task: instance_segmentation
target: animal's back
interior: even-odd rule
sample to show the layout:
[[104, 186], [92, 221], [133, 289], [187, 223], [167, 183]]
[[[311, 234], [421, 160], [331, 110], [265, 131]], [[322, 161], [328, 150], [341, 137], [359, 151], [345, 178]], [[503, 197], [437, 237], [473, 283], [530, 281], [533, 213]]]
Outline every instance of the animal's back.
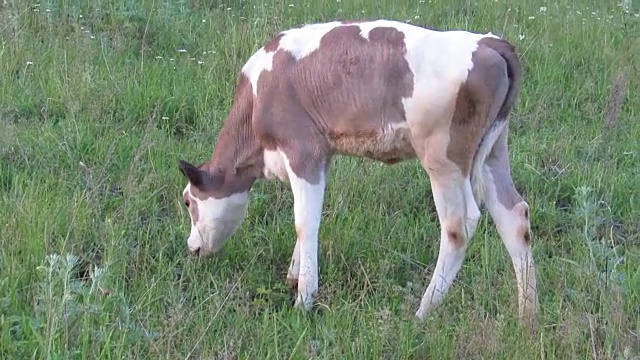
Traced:
[[256, 99], [254, 112], [259, 118], [258, 126], [265, 137], [290, 139], [305, 133], [305, 129], [315, 129], [323, 135], [327, 146], [337, 153], [367, 157], [390, 163], [416, 157], [411, 141], [411, 125], [428, 123], [442, 111], [439, 107], [447, 105], [447, 96], [451, 96], [464, 79], [471, 65], [471, 56], [480, 35], [461, 31], [441, 32], [394, 21], [379, 21], [346, 23], [336, 22], [315, 24], [284, 31], [253, 55], [242, 71], [250, 77]]

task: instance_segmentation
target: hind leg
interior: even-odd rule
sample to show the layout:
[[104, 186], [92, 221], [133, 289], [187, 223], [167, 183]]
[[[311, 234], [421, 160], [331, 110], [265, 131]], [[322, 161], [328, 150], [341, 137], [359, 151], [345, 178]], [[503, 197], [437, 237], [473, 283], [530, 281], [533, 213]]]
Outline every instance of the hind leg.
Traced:
[[528, 205], [515, 188], [510, 172], [507, 139], [507, 129], [505, 128], [495, 144], [484, 165], [485, 197], [486, 206], [497, 228], [499, 234], [511, 258], [515, 272], [518, 288], [519, 317], [533, 326], [538, 307], [535, 267], [531, 249], [531, 237]]
[[464, 258], [468, 243], [475, 231], [480, 216], [480, 212], [473, 195], [470, 181], [468, 176], [464, 176], [458, 166], [443, 156], [424, 159], [423, 164], [430, 177], [433, 195], [441, 230], [439, 251], [435, 269], [430, 282], [421, 300], [420, 306], [415, 315], [419, 320], [424, 320], [428, 313], [440, 304], [460, 269]]

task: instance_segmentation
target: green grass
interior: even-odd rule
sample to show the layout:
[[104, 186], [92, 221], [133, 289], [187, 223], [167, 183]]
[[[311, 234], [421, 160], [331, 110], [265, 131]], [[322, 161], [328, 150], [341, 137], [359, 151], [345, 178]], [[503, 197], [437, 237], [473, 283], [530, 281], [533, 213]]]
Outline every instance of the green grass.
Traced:
[[[472, 1], [369, 2], [352, 0], [297, 3], [233, 1], [226, 5], [207, 1], [57, 0], [38, 3], [9, 0], [0, 5], [0, 359], [168, 358], [229, 359], [311, 358], [352, 359], [451, 358], [573, 358], [640, 359], [640, 160], [639, 3], [631, 1], [627, 12], [615, 1], [561, 0], [554, 2], [476, 0]], [[185, 183], [177, 165], [179, 158], [199, 163], [209, 157], [232, 99], [236, 74], [251, 53], [278, 31], [308, 22], [379, 17], [402, 20], [435, 28], [493, 32], [515, 43], [522, 57], [525, 82], [512, 120], [510, 141], [513, 177], [530, 204], [541, 308], [539, 332], [530, 336], [518, 325], [515, 280], [512, 265], [488, 216], [485, 212], [457, 280], [440, 308], [419, 325], [412, 318], [436, 262], [439, 234], [427, 176], [416, 161], [389, 167], [363, 159], [337, 158], [329, 184], [321, 233], [320, 280], [322, 306], [308, 316], [291, 308], [293, 296], [283, 282], [294, 243], [292, 196], [285, 184], [258, 182], [246, 221], [219, 257], [201, 262], [186, 255], [186, 240], [190, 224], [180, 196]]]

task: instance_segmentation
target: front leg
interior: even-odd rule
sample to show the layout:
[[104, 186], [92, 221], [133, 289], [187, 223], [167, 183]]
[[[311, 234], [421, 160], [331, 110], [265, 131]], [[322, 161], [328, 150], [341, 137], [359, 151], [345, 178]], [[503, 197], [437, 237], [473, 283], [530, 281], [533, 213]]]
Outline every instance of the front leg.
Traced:
[[295, 276], [295, 269], [297, 272], [298, 293], [295, 306], [307, 310], [311, 308], [316, 293], [318, 289], [319, 274], [318, 265], [318, 235], [321, 218], [325, 188], [325, 178], [323, 162], [317, 161], [318, 166], [309, 166], [314, 162], [302, 164], [292, 162], [283, 154], [284, 161], [288, 174], [290, 184], [294, 199], [294, 213], [297, 238], [289, 274]]
[[300, 241], [298, 237], [296, 239], [295, 245], [287, 275], [286, 281], [290, 286], [295, 287], [297, 286], [298, 282], [300, 267]]

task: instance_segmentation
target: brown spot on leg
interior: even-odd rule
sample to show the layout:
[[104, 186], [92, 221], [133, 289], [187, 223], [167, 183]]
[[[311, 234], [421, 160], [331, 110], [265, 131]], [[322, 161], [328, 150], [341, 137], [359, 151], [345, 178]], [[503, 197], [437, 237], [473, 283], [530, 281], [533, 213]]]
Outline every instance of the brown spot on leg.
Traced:
[[464, 234], [464, 225], [463, 221], [461, 217], [456, 217], [445, 220], [443, 225], [447, 235], [449, 241], [454, 247], [458, 249], [463, 247], [466, 243], [466, 237]]
[[456, 231], [452, 231], [450, 230], [446, 233], [448, 233], [448, 238], [451, 243], [456, 247], [459, 248], [463, 246], [464, 242], [463, 237]]
[[524, 240], [528, 245], [530, 242], [530, 232], [527, 230], [524, 234]]

